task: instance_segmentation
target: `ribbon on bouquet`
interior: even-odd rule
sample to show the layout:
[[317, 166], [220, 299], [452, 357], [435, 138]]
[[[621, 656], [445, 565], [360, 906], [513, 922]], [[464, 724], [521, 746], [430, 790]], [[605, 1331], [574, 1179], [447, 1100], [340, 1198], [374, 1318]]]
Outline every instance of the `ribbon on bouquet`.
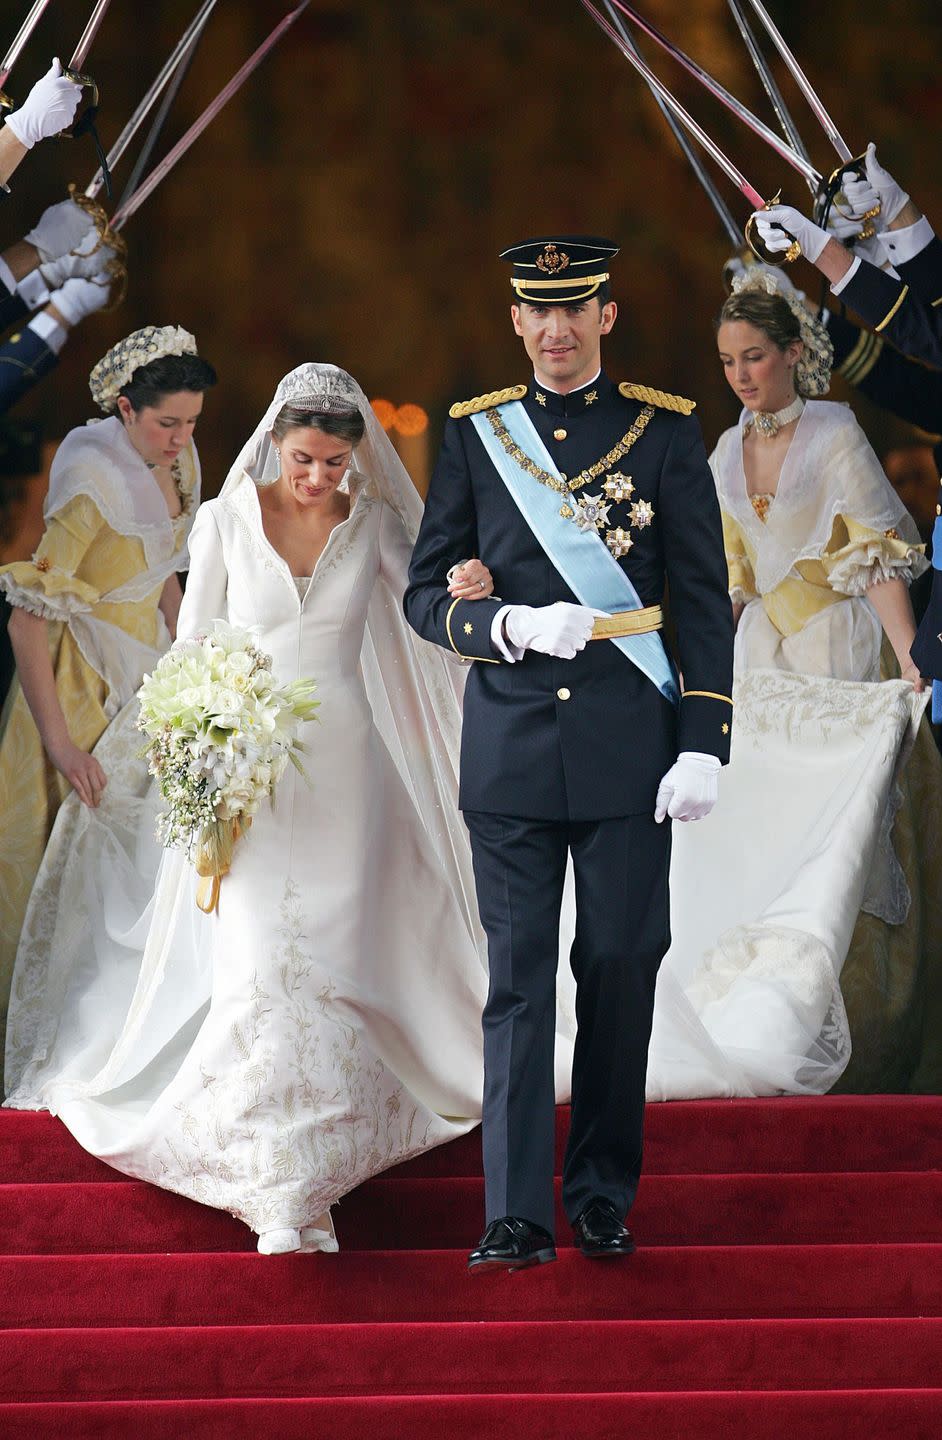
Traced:
[[222, 880], [230, 871], [235, 844], [250, 827], [252, 820], [250, 816], [218, 821], [202, 832], [197, 848], [195, 867], [200, 879], [197, 889], [196, 902], [199, 909], [206, 914], [217, 913]]

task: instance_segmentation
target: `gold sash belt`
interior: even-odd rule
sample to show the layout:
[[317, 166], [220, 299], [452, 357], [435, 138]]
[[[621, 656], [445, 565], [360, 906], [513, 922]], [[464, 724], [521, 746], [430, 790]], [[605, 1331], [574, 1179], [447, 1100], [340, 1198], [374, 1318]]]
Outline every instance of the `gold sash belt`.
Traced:
[[614, 639], [632, 635], [649, 633], [663, 629], [663, 612], [660, 604], [628, 611], [617, 612], [605, 617], [596, 617], [591, 636], [592, 640]]

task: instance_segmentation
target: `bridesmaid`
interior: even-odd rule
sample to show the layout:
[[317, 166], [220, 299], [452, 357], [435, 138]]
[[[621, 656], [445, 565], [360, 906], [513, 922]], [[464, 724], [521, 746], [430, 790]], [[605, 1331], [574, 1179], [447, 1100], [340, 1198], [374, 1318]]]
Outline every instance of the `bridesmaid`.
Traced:
[[197, 355], [194, 338], [179, 327], [148, 327], [132, 334], [107, 353], [91, 373], [90, 389], [106, 420], [70, 431], [54, 457], [45, 512], [46, 530], [32, 559], [0, 568], [0, 588], [13, 608], [8, 628], [17, 670], [0, 722], [0, 812], [5, 817], [0, 846], [0, 1029], [5, 1027], [12, 969], [29, 896], [59, 805], [73, 787], [85, 806], [97, 807], [108, 779], [92, 750], [108, 724], [139, 686], [142, 676], [171, 642], [182, 595], [176, 572], [187, 567], [186, 544], [199, 496], [200, 469], [192, 434], [203, 405], [203, 392], [216, 382], [215, 370]]

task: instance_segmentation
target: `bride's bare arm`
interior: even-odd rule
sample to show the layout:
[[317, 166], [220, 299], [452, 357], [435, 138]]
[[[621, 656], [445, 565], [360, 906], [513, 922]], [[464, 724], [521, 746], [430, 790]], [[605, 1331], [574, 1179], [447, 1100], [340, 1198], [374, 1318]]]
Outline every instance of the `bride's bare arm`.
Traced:
[[49, 759], [74, 788], [82, 802], [91, 808], [96, 808], [108, 779], [95, 757], [73, 744], [57, 693], [53, 668], [49, 653], [46, 620], [22, 608], [15, 608], [10, 616], [8, 631], [16, 662], [18, 678]]
[[917, 691], [923, 691], [924, 684], [918, 668], [910, 657], [910, 649], [914, 639], [916, 628], [908, 588], [903, 579], [895, 578], [873, 583], [867, 591], [867, 596], [874, 606], [899, 663], [902, 678], [911, 681]]

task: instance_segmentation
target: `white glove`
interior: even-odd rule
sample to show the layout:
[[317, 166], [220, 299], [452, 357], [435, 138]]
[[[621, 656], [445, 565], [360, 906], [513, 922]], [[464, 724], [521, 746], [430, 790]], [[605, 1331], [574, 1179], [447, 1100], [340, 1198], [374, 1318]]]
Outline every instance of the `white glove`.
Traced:
[[59, 259], [86, 244], [97, 241], [97, 230], [91, 218], [73, 200], [69, 199], [48, 207], [41, 216], [35, 227], [24, 236], [24, 241], [36, 247], [42, 263], [49, 263]]
[[54, 59], [49, 71], [33, 86], [22, 106], [8, 115], [5, 124], [28, 150], [38, 141], [59, 134], [72, 123], [81, 98], [82, 87], [71, 80], [63, 77], [59, 59]]
[[77, 277], [90, 279], [100, 274], [108, 261], [113, 258], [115, 252], [110, 247], [101, 245], [97, 230], [92, 224], [87, 235], [67, 253], [42, 264], [38, 267], [49, 288], [55, 289], [65, 284], [67, 280]]
[[867, 177], [878, 197], [882, 208], [878, 223], [882, 229], [889, 225], [898, 215], [910, 199], [909, 194], [904, 191], [884, 167], [877, 161], [874, 142], [869, 142], [866, 154], [866, 167]]
[[802, 254], [812, 263], [816, 261], [830, 239], [829, 234], [792, 206], [778, 205], [766, 210], [755, 211], [752, 217], [763, 242], [771, 253], [783, 253], [790, 247], [792, 237], [799, 242]]
[[73, 327], [89, 315], [102, 308], [108, 301], [110, 293], [110, 278], [101, 274], [97, 281], [80, 278], [68, 279], [63, 286], [50, 294], [50, 302], [56, 309], [69, 326]]
[[660, 824], [667, 817], [682, 821], [698, 820], [709, 814], [716, 802], [718, 791], [718, 776], [721, 766], [719, 757], [698, 752], [682, 752], [675, 763], [662, 779], [659, 785], [656, 798], [655, 821]]
[[504, 631], [510, 644], [521, 649], [528, 649], [560, 658], [571, 659], [584, 648], [592, 632], [596, 612], [590, 608], [566, 602], [558, 602], [541, 608], [522, 605], [511, 605], [503, 618]]
[[[879, 206], [881, 213], [873, 218], [875, 224], [883, 221], [882, 202], [877, 191], [868, 178], [862, 178], [852, 171], [845, 171], [842, 177], [841, 190], [842, 200], [835, 199], [830, 209], [827, 228], [836, 238], [845, 239], [859, 230], [868, 212]], [[844, 229], [849, 226], [857, 229]], [[832, 218], [835, 222], [832, 228]]]

